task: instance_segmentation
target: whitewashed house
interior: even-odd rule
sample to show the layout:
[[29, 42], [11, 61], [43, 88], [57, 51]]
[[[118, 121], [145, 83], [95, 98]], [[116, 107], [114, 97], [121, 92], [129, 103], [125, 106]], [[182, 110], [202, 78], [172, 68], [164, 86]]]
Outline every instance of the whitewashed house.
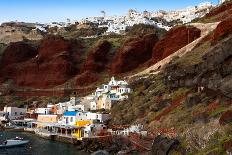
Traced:
[[0, 111], [0, 121], [2, 121], [6, 120], [6, 113], [4, 111]]
[[55, 105], [48, 104], [46, 108], [36, 108], [34, 111], [35, 114], [46, 115], [51, 114], [51, 111], [54, 106]]
[[110, 114], [96, 113], [88, 112], [86, 113], [87, 115], [87, 120], [92, 120], [90, 121], [98, 120], [100, 122], [104, 122], [108, 121], [111, 117], [110, 118]]
[[98, 136], [98, 134], [105, 130], [107, 130], [107, 127], [103, 124], [88, 124], [90, 125], [86, 125], [84, 129], [84, 137], [89, 137], [87, 138], [91, 137]]
[[11, 120], [19, 119], [23, 119], [26, 114], [27, 110], [27, 108], [23, 108], [11, 107], [4, 107], [4, 111], [6, 114], [6, 118], [9, 118]]
[[65, 125], [75, 125], [76, 122], [79, 121], [87, 120], [87, 113], [82, 111], [66, 111], [63, 115], [60, 121], [59, 122], [60, 124]]

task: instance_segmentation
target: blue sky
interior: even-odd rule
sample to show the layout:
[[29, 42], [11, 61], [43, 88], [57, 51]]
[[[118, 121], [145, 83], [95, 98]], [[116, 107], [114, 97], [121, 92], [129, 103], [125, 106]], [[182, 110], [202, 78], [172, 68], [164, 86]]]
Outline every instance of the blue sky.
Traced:
[[[170, 10], [174, 9], [183, 8], [187, 6], [193, 6], [206, 1], [204, 0], [0, 0], [0, 22], [12, 21], [19, 20], [17, 21], [34, 22], [41, 22], [46, 23], [44, 22], [59, 21], [64, 21], [68, 18], [73, 20], [80, 19], [84, 17], [93, 16], [101, 16], [100, 10], [105, 10], [106, 14], [111, 15], [121, 15], [126, 13], [128, 9], [136, 9], [139, 11], [145, 11], [143, 10], [153, 11], [161, 9], [166, 10]], [[210, 1], [216, 4], [218, 0], [212, 0]]]

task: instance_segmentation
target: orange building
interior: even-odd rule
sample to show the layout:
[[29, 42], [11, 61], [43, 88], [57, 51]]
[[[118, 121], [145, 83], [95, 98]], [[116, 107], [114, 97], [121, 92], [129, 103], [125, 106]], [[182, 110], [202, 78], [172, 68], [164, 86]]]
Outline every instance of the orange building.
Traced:
[[38, 115], [37, 121], [43, 123], [55, 123], [59, 120], [58, 119], [57, 115]]

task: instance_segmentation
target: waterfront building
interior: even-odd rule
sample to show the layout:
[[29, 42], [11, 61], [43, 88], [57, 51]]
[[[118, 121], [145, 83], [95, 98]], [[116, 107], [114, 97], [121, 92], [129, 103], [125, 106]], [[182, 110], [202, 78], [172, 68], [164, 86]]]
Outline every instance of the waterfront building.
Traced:
[[89, 120], [87, 118], [87, 112], [79, 111], [66, 111], [63, 115], [60, 122], [58, 123], [61, 123], [63, 125], [75, 125], [77, 121]]
[[111, 114], [97, 113], [87, 112], [87, 120], [98, 121], [102, 123], [107, 121], [111, 118], [110, 115]]
[[4, 121], [6, 118], [5, 119], [6, 113], [4, 111], [0, 111], [0, 121]]
[[58, 116], [56, 115], [38, 115], [37, 120], [37, 122], [44, 123], [57, 123], [58, 121]]
[[13, 120], [16, 119], [23, 119], [25, 117], [27, 110], [26, 108], [9, 107], [5, 106], [7, 107], [4, 107], [4, 113], [6, 114], [5, 117], [7, 119]]
[[84, 130], [84, 137], [86, 138], [95, 137], [93, 136], [98, 136], [102, 133], [106, 132], [107, 128], [104, 124], [89, 124], [88, 126], [87, 124], [83, 130]]

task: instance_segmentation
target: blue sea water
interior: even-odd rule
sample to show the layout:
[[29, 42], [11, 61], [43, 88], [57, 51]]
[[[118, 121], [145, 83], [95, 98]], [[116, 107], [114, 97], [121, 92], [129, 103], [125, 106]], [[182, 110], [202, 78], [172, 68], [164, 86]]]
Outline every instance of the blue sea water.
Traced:
[[3, 131], [5, 132], [0, 131], [0, 142], [4, 141], [6, 139], [14, 138], [17, 136], [18, 136], [30, 141], [27, 145], [20, 147], [4, 149], [0, 149], [0, 155], [88, 155], [88, 153], [78, 150], [74, 145], [62, 143], [60, 142], [51, 141], [44, 139], [40, 138], [33, 134], [22, 132], [15, 132]]

